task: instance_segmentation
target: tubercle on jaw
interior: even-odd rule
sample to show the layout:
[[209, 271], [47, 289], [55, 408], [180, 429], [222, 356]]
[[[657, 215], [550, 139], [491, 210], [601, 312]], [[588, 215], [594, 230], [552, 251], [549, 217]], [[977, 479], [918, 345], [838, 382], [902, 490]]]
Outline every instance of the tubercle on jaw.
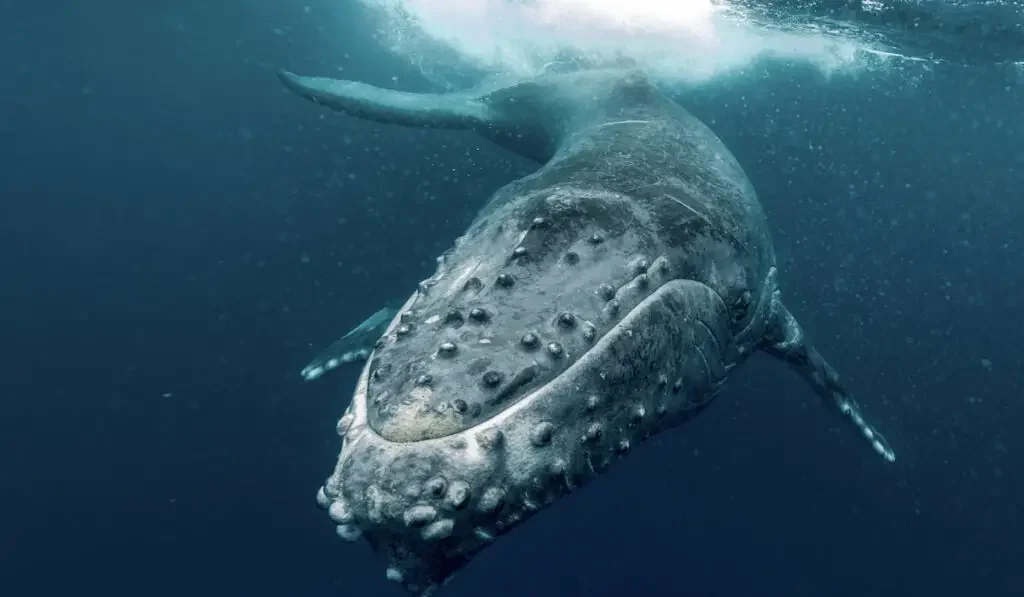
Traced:
[[[417, 541], [427, 545], [444, 543], [448, 538], [459, 543], [471, 536], [481, 549], [499, 536], [553, 502], [605, 472], [612, 462], [628, 453], [635, 442], [643, 440], [651, 434], [665, 413], [664, 408], [650, 414], [642, 401], [627, 409], [629, 419], [624, 425], [614, 420], [603, 423], [596, 420], [602, 413], [613, 420], [614, 402], [592, 395], [585, 403], [580, 413], [594, 418], [578, 437], [566, 437], [567, 430], [561, 430], [551, 421], [543, 421], [532, 427], [528, 435], [529, 448], [550, 454], [527, 482], [514, 485], [503, 483], [474, 487], [462, 480], [435, 475], [423, 480], [418, 497], [408, 500], [398, 515], [391, 515], [386, 509], [372, 506], [366, 516], [359, 516], [347, 500], [336, 495], [330, 498], [322, 486], [317, 493], [317, 501], [336, 524], [339, 537], [349, 541], [361, 540], [364, 529], [372, 533], [381, 525], [394, 528], [390, 533], [401, 533], [408, 550]], [[407, 558], [402, 561], [392, 560], [385, 573], [389, 580], [405, 583], [407, 577], [422, 572], [411, 568]], [[495, 452], [508, 449], [508, 439], [500, 431], [474, 438], [486, 451]], [[365, 489], [365, 501], [381, 503], [384, 499], [382, 489], [371, 485]], [[568, 454], [553, 446], [560, 440], [574, 443], [579, 447]]]
[[[437, 475], [427, 478], [408, 505], [402, 512], [400, 522], [405, 528], [419, 529], [421, 539], [426, 542], [439, 541], [453, 534], [460, 512], [473, 505], [469, 518], [493, 515], [517, 501], [526, 511], [533, 512], [582, 484], [602, 471], [612, 457], [626, 453], [632, 445], [631, 437], [646, 422], [657, 422], [667, 411], [659, 407], [652, 417], [643, 401], [627, 407], [627, 423], [616, 426], [621, 410], [615, 402], [593, 393], [578, 406], [578, 415], [591, 421], [575, 439], [563, 437], [563, 448], [574, 442], [578, 449], [570, 449], [568, 456], [578, 462], [574, 468], [565, 458], [567, 454], [557, 451], [551, 455], [546, 466], [534, 476], [528, 485], [509, 495], [510, 488], [500, 483], [482, 488], [475, 497], [469, 482]], [[355, 510], [336, 490], [329, 493], [325, 485], [317, 491], [317, 502], [338, 526], [338, 535], [347, 540], [361, 539], [362, 531]], [[491, 427], [470, 434], [468, 439], [491, 460], [497, 459], [504, 450], [511, 449], [509, 439], [503, 429]], [[551, 420], [540, 420], [530, 427], [525, 441], [516, 441], [515, 446], [541, 450], [549, 449], [559, 439], [559, 426]], [[494, 519], [490, 529], [479, 526], [473, 530], [478, 535], [494, 537], [513, 522], [517, 522], [521, 516], [511, 512], [512, 522]], [[347, 412], [338, 422], [338, 433], [343, 437], [351, 430], [354, 416]], [[371, 506], [364, 522], [376, 525], [384, 523], [386, 516]], [[372, 485], [367, 488], [367, 501], [380, 500], [381, 489]], [[618, 438], [609, 437], [609, 429], [619, 429]], [[643, 439], [649, 433], [642, 433], [635, 439]], [[456, 440], [448, 448], [460, 445]], [[469, 447], [462, 442], [463, 451]]]

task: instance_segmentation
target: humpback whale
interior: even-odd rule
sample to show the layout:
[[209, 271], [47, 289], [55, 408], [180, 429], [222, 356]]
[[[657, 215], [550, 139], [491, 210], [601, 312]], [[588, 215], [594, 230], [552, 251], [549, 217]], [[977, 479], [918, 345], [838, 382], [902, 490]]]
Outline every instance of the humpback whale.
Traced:
[[346, 81], [279, 73], [285, 87], [316, 103], [368, 121], [415, 127], [466, 129], [539, 164], [538, 170], [497, 190], [461, 237], [438, 260], [436, 272], [417, 286], [368, 352], [351, 401], [336, 424], [343, 441], [335, 469], [316, 494], [344, 540], [365, 539], [386, 562], [386, 575], [417, 597], [433, 595], [484, 548], [556, 500], [596, 478], [641, 441], [698, 415], [719, 394], [731, 371], [760, 349], [800, 373], [823, 403], [885, 461], [894, 461], [893, 449], [865, 417], [836, 372], [809, 341], [799, 323], [783, 303], [768, 222], [749, 179], [727, 147], [708, 127], [664, 94], [639, 69], [607, 68], [546, 75], [483, 93], [414, 94]]

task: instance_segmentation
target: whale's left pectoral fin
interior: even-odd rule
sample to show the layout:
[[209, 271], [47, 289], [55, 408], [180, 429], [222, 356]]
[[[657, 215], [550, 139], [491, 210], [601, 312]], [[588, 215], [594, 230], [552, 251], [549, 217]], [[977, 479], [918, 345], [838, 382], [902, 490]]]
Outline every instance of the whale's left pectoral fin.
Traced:
[[785, 362], [798, 372], [812, 387], [825, 404], [838, 413], [867, 441], [874, 451], [890, 462], [895, 461], [895, 454], [883, 436], [865, 420], [856, 402], [851, 398], [836, 372], [806, 338], [803, 330], [799, 323], [783, 304], [777, 294], [772, 300], [772, 312], [766, 333], [764, 349], [768, 353]]
[[397, 310], [394, 306], [389, 305], [380, 309], [339, 339], [318, 354], [301, 372], [302, 377], [308, 381], [312, 381], [345, 364], [365, 361], [373, 350], [375, 342], [383, 334], [394, 317]]

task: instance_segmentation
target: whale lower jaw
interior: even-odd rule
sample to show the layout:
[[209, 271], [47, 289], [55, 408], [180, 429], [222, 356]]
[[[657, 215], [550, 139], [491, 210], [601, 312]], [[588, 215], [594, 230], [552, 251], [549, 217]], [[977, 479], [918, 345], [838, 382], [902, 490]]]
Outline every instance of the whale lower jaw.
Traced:
[[318, 502], [336, 522], [339, 536], [353, 541], [363, 537], [388, 561], [387, 578], [400, 582], [412, 595], [431, 595], [487, 545], [562, 496], [594, 478], [641, 441], [696, 414], [716, 395], [725, 379], [727, 364], [734, 361], [727, 309], [713, 289], [694, 281], [673, 279], [654, 291], [563, 373], [502, 412], [472, 428], [445, 437], [406, 443], [387, 441], [367, 424], [367, 366], [361, 375], [352, 403], [337, 427], [344, 439], [336, 469], [318, 493]]

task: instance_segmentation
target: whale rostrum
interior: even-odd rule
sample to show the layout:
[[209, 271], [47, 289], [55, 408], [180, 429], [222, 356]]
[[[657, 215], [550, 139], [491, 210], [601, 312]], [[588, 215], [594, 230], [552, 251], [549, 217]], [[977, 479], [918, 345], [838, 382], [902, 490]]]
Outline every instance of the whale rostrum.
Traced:
[[[895, 456], [883, 436], [868, 423], [833, 369], [807, 340], [800, 325], [782, 302], [769, 226], [750, 182], [731, 152], [709, 128], [665, 95], [638, 70], [623, 68], [553, 74], [484, 93], [412, 94], [357, 83], [280, 73], [286, 87], [317, 103], [365, 120], [405, 126], [466, 129], [541, 164], [538, 170], [499, 189], [439, 263], [387, 323], [382, 335], [354, 359], [365, 363], [352, 400], [337, 424], [343, 440], [337, 466], [316, 496], [344, 539], [364, 538], [387, 561], [387, 576], [418, 596], [432, 595], [486, 546], [542, 508], [593, 479], [646, 438], [696, 416], [718, 395], [731, 370], [760, 349], [789, 364], [874, 453], [891, 462]], [[359, 348], [349, 342], [317, 359]]]

